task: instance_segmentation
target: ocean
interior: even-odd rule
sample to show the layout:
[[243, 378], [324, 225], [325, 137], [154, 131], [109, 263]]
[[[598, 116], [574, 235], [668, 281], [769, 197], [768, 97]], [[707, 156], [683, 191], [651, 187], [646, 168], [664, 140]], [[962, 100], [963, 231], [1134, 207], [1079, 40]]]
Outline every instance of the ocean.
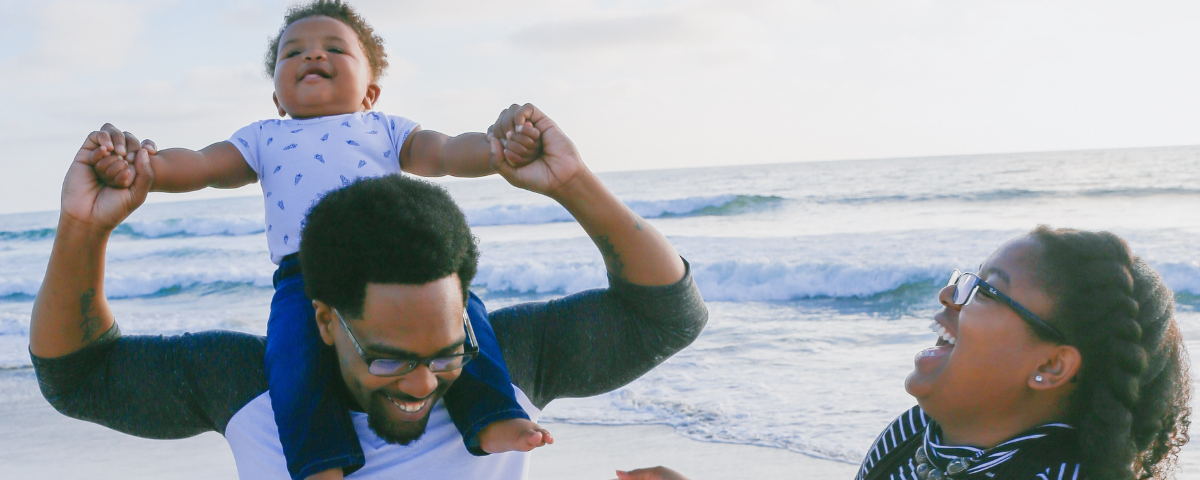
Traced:
[[[1200, 346], [1200, 252], [1194, 239], [1200, 232], [1200, 147], [1155, 148], [825, 162], [612, 173], [600, 175], [617, 196], [664, 233], [687, 260], [711, 311], [708, 327], [694, 344], [632, 384], [598, 397], [555, 401], [544, 413], [544, 420], [585, 424], [666, 424], [682, 435], [704, 441], [770, 446], [848, 463], [858, 463], [872, 440], [889, 421], [914, 403], [902, 387], [916, 352], [935, 342], [926, 326], [938, 306], [934, 297], [952, 269], [973, 270], [1001, 243], [1039, 225], [1109, 230], [1127, 239], [1135, 253], [1149, 260], [1176, 293], [1177, 318], [1191, 347]], [[274, 265], [268, 260], [260, 197], [147, 204], [114, 232], [108, 253], [106, 291], [125, 334], [173, 334], [217, 328], [265, 334]], [[481, 265], [473, 286], [492, 310], [520, 302], [542, 300], [606, 284], [603, 261], [587, 237], [563, 209], [547, 199], [511, 187], [498, 178], [441, 182], [461, 204], [481, 244]], [[53, 241], [57, 212], [0, 215], [0, 376], [28, 376], [29, 317]]]

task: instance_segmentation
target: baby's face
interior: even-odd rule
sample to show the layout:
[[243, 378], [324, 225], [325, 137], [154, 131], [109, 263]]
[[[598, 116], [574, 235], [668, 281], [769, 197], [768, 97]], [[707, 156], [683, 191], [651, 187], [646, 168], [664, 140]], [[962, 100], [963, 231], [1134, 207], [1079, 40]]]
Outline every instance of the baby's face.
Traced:
[[350, 113], [370, 109], [380, 91], [372, 80], [369, 62], [354, 31], [344, 23], [326, 16], [316, 16], [302, 19], [289, 25], [281, 37], [274, 76], [275, 88], [274, 98], [277, 106], [293, 118], [305, 118]]

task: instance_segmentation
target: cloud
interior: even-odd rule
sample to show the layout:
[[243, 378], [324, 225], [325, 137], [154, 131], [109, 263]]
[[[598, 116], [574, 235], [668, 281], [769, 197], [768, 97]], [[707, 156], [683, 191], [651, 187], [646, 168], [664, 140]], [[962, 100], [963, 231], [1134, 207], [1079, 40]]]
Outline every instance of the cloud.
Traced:
[[35, 39], [27, 49], [0, 65], [0, 88], [33, 81], [40, 83], [58, 81], [80, 73], [110, 72], [126, 66], [141, 50], [136, 41], [144, 26], [144, 8], [137, 8], [133, 2], [103, 1], [58, 1], [44, 4], [33, 14], [34, 20], [30, 25], [14, 27], [26, 30], [28, 35]]
[[693, 18], [679, 14], [656, 14], [641, 16], [595, 20], [581, 20], [535, 25], [520, 30], [510, 37], [511, 42], [518, 46], [535, 49], [557, 51], [574, 51], [582, 49], [593, 49], [658, 46], [674, 46], [713, 41], [722, 32]]

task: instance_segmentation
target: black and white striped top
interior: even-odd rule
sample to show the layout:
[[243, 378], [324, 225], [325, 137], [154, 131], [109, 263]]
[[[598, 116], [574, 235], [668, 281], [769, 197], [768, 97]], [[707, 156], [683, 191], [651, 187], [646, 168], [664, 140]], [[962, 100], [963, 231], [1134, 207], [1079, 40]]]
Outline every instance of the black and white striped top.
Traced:
[[923, 446], [933, 466], [944, 472], [950, 462], [959, 458], [973, 458], [972, 467], [953, 479], [1002, 479], [1081, 480], [1085, 479], [1077, 448], [1076, 430], [1069, 425], [1058, 423], [1042, 425], [989, 449], [943, 444], [941, 428], [917, 406], [898, 417], [879, 435], [863, 462], [855, 480], [920, 480], [915, 472], [917, 464], [913, 457], [918, 447]]

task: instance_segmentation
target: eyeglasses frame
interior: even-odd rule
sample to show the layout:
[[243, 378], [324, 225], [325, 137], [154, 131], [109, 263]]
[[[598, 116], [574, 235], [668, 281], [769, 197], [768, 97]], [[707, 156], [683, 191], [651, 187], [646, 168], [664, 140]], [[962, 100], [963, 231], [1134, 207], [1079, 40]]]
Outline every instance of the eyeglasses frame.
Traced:
[[970, 276], [976, 278], [976, 283], [962, 303], [952, 302], [958, 305], [966, 305], [973, 299], [975, 294], [982, 291], [985, 295], [999, 300], [1005, 304], [1033, 328], [1057, 343], [1067, 343], [1065, 334], [1010, 297], [1001, 292], [974, 273], [954, 269], [947, 286], [954, 285], [957, 293], [959, 279], [964, 276]]
[[[463, 311], [463, 322], [467, 337], [463, 353], [429, 358], [423, 358], [412, 360], [414, 364], [409, 370], [388, 375], [380, 375], [370, 372], [370, 367], [374, 360], [370, 360], [348, 324], [335, 307], [331, 309], [347, 333], [352, 344], [366, 365], [369, 373], [374, 376], [385, 377], [398, 377], [410, 373], [423, 363], [433, 373], [441, 373], [460, 369], [479, 355], [479, 345], [471, 324], [466, 310]], [[438, 371], [433, 369], [431, 362], [453, 356], [459, 356], [466, 357], [462, 364], [454, 369]]]

